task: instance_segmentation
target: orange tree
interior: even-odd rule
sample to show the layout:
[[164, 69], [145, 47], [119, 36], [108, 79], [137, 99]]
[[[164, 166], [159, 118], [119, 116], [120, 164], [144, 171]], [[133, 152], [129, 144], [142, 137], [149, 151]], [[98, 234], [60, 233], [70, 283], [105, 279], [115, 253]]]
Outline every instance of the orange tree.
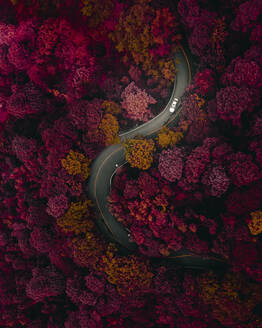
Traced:
[[[253, 313], [254, 307], [262, 301], [262, 292], [257, 283], [251, 280], [247, 281], [246, 277], [241, 273], [237, 272], [229, 272], [221, 279], [212, 272], [203, 274], [198, 278], [200, 291], [199, 295], [201, 300], [206, 304], [210, 306], [213, 317], [226, 326], [238, 323], [242, 327], [258, 328], [262, 325], [257, 325], [258, 321], [261, 324], [261, 318]], [[248, 321], [249, 325], [245, 325]]]
[[96, 268], [97, 264], [101, 258], [106, 249], [106, 245], [104, 240], [100, 238], [96, 229], [94, 218], [94, 214], [92, 210], [93, 206], [92, 202], [86, 198], [81, 201], [77, 202], [72, 202], [67, 212], [62, 216], [57, 219], [57, 224], [61, 231], [67, 234], [67, 244], [70, 250], [73, 259], [76, 263], [82, 267]]
[[175, 132], [165, 126], [161, 128], [156, 139], [158, 143], [162, 148], [166, 148], [170, 146], [172, 146], [179, 142], [183, 137], [183, 133], [181, 132]]
[[153, 276], [154, 276], [149, 267], [149, 261], [145, 261], [141, 259], [134, 255], [128, 256], [120, 256], [116, 255], [116, 249], [113, 244], [109, 244], [108, 249], [107, 247], [106, 255], [102, 256], [102, 261], [101, 266], [102, 270], [106, 273], [108, 281], [112, 284], [116, 285], [116, 287], [120, 295], [124, 296], [129, 294], [137, 290], [146, 289], [150, 287], [152, 280]]
[[[113, 41], [117, 50], [124, 55], [123, 62], [128, 63], [129, 59], [133, 59], [136, 64], [140, 66], [147, 76], [151, 76], [155, 82], [168, 85], [174, 81], [175, 71], [174, 61], [167, 57], [174, 50], [177, 43], [181, 38], [181, 35], [177, 33], [177, 23], [175, 18], [168, 8], [154, 10], [149, 4], [151, 0], [135, 0], [134, 5], [121, 12], [118, 24], [115, 30], [108, 35]], [[159, 61], [159, 55], [162, 59]]]
[[60, 228], [65, 232], [71, 232], [77, 235], [81, 233], [85, 233], [88, 231], [92, 230], [94, 223], [90, 218], [90, 207], [92, 207], [92, 204], [90, 200], [86, 200], [82, 202], [71, 202], [70, 207], [66, 213], [62, 216], [57, 219], [57, 223]]
[[110, 0], [105, 1], [87, 0], [81, 0], [81, 11], [83, 15], [89, 17], [89, 20], [87, 20], [88, 24], [90, 28], [94, 28], [100, 24], [100, 23], [109, 18], [110, 14], [111, 14], [114, 7], [114, 2]]
[[153, 161], [153, 155], [155, 151], [156, 150], [154, 141], [151, 139], [142, 139], [137, 138], [139, 139], [130, 139], [122, 143], [123, 146], [125, 150], [126, 159], [132, 167], [134, 167], [138, 168], [142, 170], [146, 170], [149, 169]]
[[109, 113], [113, 115], [117, 115], [121, 113], [122, 109], [121, 106], [113, 101], [107, 100], [106, 100], [102, 103], [101, 108], [107, 113]]
[[84, 180], [88, 178], [89, 174], [90, 171], [88, 166], [92, 162], [81, 153], [70, 150], [69, 153], [66, 158], [61, 160], [61, 164], [66, 170], [70, 175], [77, 175], [79, 174]]
[[119, 132], [119, 125], [117, 120], [115, 116], [109, 113], [106, 113], [100, 123], [99, 127], [103, 132], [105, 136], [105, 145], [107, 146], [113, 143], [119, 143], [118, 130]]
[[250, 215], [252, 219], [248, 224], [249, 229], [251, 234], [253, 235], [257, 235], [261, 233], [262, 231], [262, 211], [258, 210], [259, 211], [251, 212]]

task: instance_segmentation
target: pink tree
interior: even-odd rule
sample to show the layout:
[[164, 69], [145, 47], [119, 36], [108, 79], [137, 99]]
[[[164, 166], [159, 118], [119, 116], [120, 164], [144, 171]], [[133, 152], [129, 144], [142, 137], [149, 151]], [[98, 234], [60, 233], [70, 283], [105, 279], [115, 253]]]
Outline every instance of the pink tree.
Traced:
[[223, 120], [228, 121], [232, 121], [233, 125], [241, 126], [241, 116], [242, 112], [246, 111], [251, 112], [255, 106], [257, 101], [256, 96], [250, 89], [243, 87], [230, 86], [221, 89], [216, 95], [217, 107], [217, 113], [219, 117]]
[[210, 159], [210, 152], [208, 148], [203, 146], [199, 147], [196, 147], [187, 158], [186, 160], [185, 167], [185, 176], [188, 183], [198, 183], [200, 178], [200, 177], [204, 171], [207, 164], [209, 163]]
[[48, 205], [46, 212], [50, 215], [56, 218], [57, 218], [63, 215], [68, 208], [69, 207], [68, 200], [68, 199], [65, 195], [61, 194], [63, 195], [56, 196], [49, 198], [47, 205]]
[[16, 135], [18, 136], [15, 136], [12, 142], [12, 148], [16, 155], [19, 160], [25, 163], [34, 157], [34, 153], [36, 153], [37, 149], [37, 144], [35, 140], [20, 136]]
[[45, 297], [57, 296], [63, 293], [65, 289], [65, 282], [63, 276], [52, 268], [50, 267], [43, 268], [45, 269], [34, 268], [32, 272], [33, 276], [26, 286], [26, 292], [28, 296], [37, 302], [43, 301]]
[[261, 68], [262, 64], [262, 58], [261, 56], [262, 46], [257, 44], [252, 46], [245, 52], [244, 57], [245, 59], [249, 60], [254, 61], [260, 65]]
[[99, 125], [102, 118], [102, 116], [101, 105], [102, 101], [98, 99], [94, 99], [91, 101], [79, 100], [72, 103], [70, 109], [69, 117], [77, 128], [84, 131], [93, 130], [97, 129]]
[[198, 92], [202, 95], [206, 95], [213, 94], [213, 93], [215, 90], [215, 75], [213, 70], [209, 69], [204, 69], [204, 70], [197, 73], [194, 77], [194, 84], [193, 86], [196, 90]]
[[38, 114], [42, 112], [46, 107], [46, 102], [39, 88], [32, 82], [29, 82], [22, 87], [17, 85], [13, 85], [12, 90], [12, 94], [9, 98], [7, 102], [7, 112], [12, 115], [18, 118], [24, 118], [28, 114]]
[[160, 155], [159, 160], [158, 168], [162, 177], [171, 182], [173, 182], [180, 179], [181, 178], [184, 165], [183, 158], [184, 157], [182, 149], [178, 148], [176, 146], [169, 150], [163, 150]]
[[228, 160], [230, 162], [228, 170], [229, 174], [231, 177], [234, 184], [239, 187], [250, 184], [251, 183], [261, 178], [262, 174], [262, 172], [258, 167], [252, 160], [252, 156], [244, 154], [244, 153], [239, 152], [229, 156]]
[[36, 38], [36, 34], [35, 30], [37, 26], [36, 20], [27, 20], [29, 21], [24, 21], [19, 24], [15, 32], [15, 36], [12, 41], [8, 50], [8, 58], [10, 62], [14, 65], [16, 69], [21, 70], [25, 70], [29, 68], [33, 63], [33, 53], [35, 49]]
[[231, 64], [227, 68], [225, 73], [222, 76], [221, 81], [226, 85], [235, 85], [239, 87], [246, 87], [258, 89], [262, 86], [262, 71], [259, 65], [254, 61], [243, 59], [239, 56], [232, 60]]
[[33, 247], [40, 253], [46, 253], [50, 251], [54, 246], [56, 238], [53, 229], [48, 229], [41, 227], [39, 227], [35, 226], [30, 236], [30, 242], [32, 246]]
[[255, 140], [250, 143], [249, 148], [249, 149], [255, 153], [255, 158], [258, 165], [262, 168], [262, 139], [261, 136], [259, 140]]
[[260, 181], [257, 181], [257, 182], [247, 187], [246, 189], [242, 190], [243, 189], [238, 189], [232, 192], [228, 197], [225, 204], [226, 204], [227, 211], [232, 215], [241, 216], [247, 214], [251, 212], [259, 209], [261, 205], [262, 193], [262, 185]]
[[202, 179], [202, 183], [207, 186], [211, 195], [212, 196], [219, 197], [226, 192], [230, 184], [230, 180], [227, 176], [225, 170], [222, 166], [213, 166], [213, 167], [206, 171], [203, 176]]
[[124, 90], [121, 95], [122, 101], [121, 103], [124, 109], [126, 109], [126, 113], [124, 113], [125, 116], [131, 119], [135, 120], [146, 121], [153, 116], [153, 115], [149, 109], [148, 110], [148, 105], [157, 103], [156, 102], [156, 100], [145, 92], [145, 90], [142, 90], [136, 86], [134, 82], [131, 82]]
[[4, 45], [10, 46], [11, 43], [15, 36], [15, 26], [11, 24], [5, 24], [5, 23], [1, 21], [0, 24], [0, 45], [6, 44]]
[[262, 6], [261, 1], [257, 0], [250, 0], [244, 2], [240, 4], [236, 11], [236, 16], [234, 20], [233, 20], [231, 24], [231, 28], [236, 31], [239, 31], [246, 32], [251, 29], [254, 25], [254, 24], [259, 18], [262, 12]]

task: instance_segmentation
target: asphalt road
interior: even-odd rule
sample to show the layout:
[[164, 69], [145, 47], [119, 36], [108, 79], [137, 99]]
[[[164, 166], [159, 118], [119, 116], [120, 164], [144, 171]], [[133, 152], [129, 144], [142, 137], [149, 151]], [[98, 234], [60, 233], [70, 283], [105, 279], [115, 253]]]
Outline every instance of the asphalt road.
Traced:
[[[98, 216], [97, 223], [108, 239], [117, 243], [122, 251], [133, 252], [138, 250], [137, 244], [129, 240], [129, 233], [125, 227], [120, 223], [116, 219], [109, 211], [108, 206], [107, 198], [110, 192], [112, 178], [118, 168], [126, 163], [125, 156], [125, 152], [121, 144], [116, 145], [111, 145], [103, 150], [93, 163], [92, 166], [87, 188], [88, 197], [93, 201], [96, 207]], [[188, 57], [181, 45], [175, 55], [177, 71], [172, 94], [168, 103], [161, 113], [149, 121], [129, 131], [119, 135], [121, 143], [125, 140], [139, 135], [144, 136], [155, 136], [160, 128], [164, 125], [168, 126], [173, 125], [178, 117], [181, 110], [180, 100], [191, 81], [191, 70]], [[220, 267], [224, 265], [225, 261], [215, 255], [209, 256], [201, 256], [185, 250], [181, 250], [170, 255], [168, 259], [185, 267], [202, 269], [215, 267]]]

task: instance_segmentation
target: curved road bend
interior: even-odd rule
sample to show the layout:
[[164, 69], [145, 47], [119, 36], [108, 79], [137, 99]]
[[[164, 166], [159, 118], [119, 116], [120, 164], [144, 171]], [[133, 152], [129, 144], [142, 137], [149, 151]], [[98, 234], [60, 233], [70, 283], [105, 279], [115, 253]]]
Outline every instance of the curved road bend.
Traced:
[[[91, 172], [88, 183], [88, 196], [95, 204], [98, 214], [97, 222], [101, 230], [111, 240], [118, 243], [122, 249], [131, 252], [138, 249], [137, 243], [130, 241], [127, 229], [123, 227], [109, 211], [107, 203], [107, 198], [110, 192], [111, 186], [111, 181], [112, 177], [118, 168], [126, 163], [125, 152], [121, 144], [116, 145], [111, 145], [103, 150], [93, 163], [91, 168]], [[183, 48], [179, 47], [175, 55], [177, 72], [171, 97], [168, 103], [162, 112], [149, 121], [134, 129], [119, 135], [121, 142], [125, 140], [139, 135], [144, 136], [154, 136], [164, 124], [168, 125], [174, 122], [181, 110], [180, 100], [191, 80], [191, 70], [187, 56]], [[185, 250], [171, 254], [168, 258], [186, 267], [193, 268], [203, 268], [218, 267], [224, 264], [224, 260], [215, 256], [202, 256], [191, 253]]]

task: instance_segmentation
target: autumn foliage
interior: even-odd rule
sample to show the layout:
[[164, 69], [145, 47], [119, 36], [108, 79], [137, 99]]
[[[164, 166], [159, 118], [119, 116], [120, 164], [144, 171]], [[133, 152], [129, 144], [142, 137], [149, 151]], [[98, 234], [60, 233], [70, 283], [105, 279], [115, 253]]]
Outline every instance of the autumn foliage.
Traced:
[[105, 135], [105, 145], [107, 146], [113, 143], [118, 143], [119, 139], [118, 137], [119, 125], [117, 119], [112, 114], [108, 113], [106, 113], [103, 118], [99, 127], [103, 132]]
[[129, 139], [123, 143], [123, 148], [124, 146], [126, 156], [126, 160], [130, 163], [131, 167], [136, 167], [143, 170], [147, 170], [151, 165], [153, 161], [153, 154], [155, 150], [155, 145], [153, 140], [139, 139]]
[[112, 252], [112, 246], [109, 246], [107, 250], [106, 254], [102, 259], [104, 270], [108, 277], [108, 281], [117, 287], [118, 292], [122, 295], [128, 295], [136, 290], [145, 289], [149, 289], [153, 275], [148, 269], [148, 262], [146, 263], [142, 260], [133, 255], [129, 257], [124, 257], [114, 256], [114, 252]]
[[[261, 24], [262, 4], [260, 0], [233, 0], [213, 2], [204, 0], [181, 0], [177, 1], [143, 0], [122, 1], [118, 0], [0, 0], [0, 327], [28, 328], [155, 328], [261, 328], [262, 280], [262, 209], [262, 118], [261, 111], [262, 63]], [[87, 198], [92, 166], [98, 156], [112, 144], [122, 145], [127, 163], [114, 171], [106, 205], [116, 221], [126, 230], [126, 238], [136, 246], [136, 253], [128, 252], [120, 242], [109, 240], [100, 228], [104, 221], [98, 221], [99, 209]], [[180, 87], [180, 81], [175, 78], [181, 66], [174, 58], [178, 47], [183, 47], [190, 65], [191, 81], [180, 100], [181, 105], [165, 124], [151, 135], [141, 135], [122, 141], [121, 134], [149, 121], [161, 112], [169, 102], [174, 86]], [[229, 265], [225, 271], [187, 269], [170, 261], [174, 253], [186, 250], [200, 257], [214, 255], [222, 257]]]
[[83, 154], [70, 150], [69, 153], [66, 158], [61, 160], [61, 164], [67, 171], [70, 175], [75, 175], [79, 174], [84, 180], [88, 178], [89, 174], [89, 168], [90, 160], [83, 155]]
[[159, 145], [163, 148], [167, 148], [168, 146], [172, 146], [179, 142], [183, 137], [183, 136], [182, 132], [174, 132], [173, 130], [166, 128], [168, 127], [164, 127], [159, 131], [157, 141]]
[[252, 235], [259, 235], [262, 231], [262, 213], [261, 211], [258, 211], [254, 212], [250, 212], [251, 220], [248, 224], [249, 229]]

